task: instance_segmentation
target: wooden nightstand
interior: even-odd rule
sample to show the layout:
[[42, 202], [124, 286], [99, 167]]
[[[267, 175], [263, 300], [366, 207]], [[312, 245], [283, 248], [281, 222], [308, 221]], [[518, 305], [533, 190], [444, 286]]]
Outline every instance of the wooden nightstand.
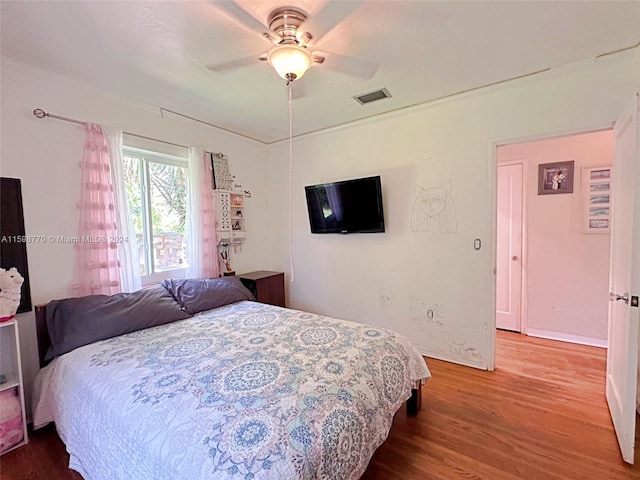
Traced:
[[285, 307], [284, 273], [280, 272], [266, 271], [256, 271], [243, 274], [239, 274], [238, 276], [245, 287], [252, 292], [258, 302]]

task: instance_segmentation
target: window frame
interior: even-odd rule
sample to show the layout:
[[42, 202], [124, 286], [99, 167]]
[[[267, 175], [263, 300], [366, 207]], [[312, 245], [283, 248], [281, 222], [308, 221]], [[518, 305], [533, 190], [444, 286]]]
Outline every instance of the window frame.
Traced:
[[[143, 252], [147, 269], [150, 273], [141, 276], [141, 282], [143, 287], [161, 283], [164, 279], [175, 278], [186, 278], [189, 267], [172, 269], [156, 272], [154, 254], [152, 249], [153, 241], [153, 230], [149, 162], [183, 168], [186, 170], [186, 189], [187, 215], [189, 215], [189, 159], [182, 157], [146, 150], [128, 146], [124, 146], [122, 151], [123, 157], [137, 158], [140, 162], [140, 174], [143, 233]], [[190, 251], [189, 238], [185, 232], [186, 250]], [[187, 216], [187, 226], [190, 221]]]

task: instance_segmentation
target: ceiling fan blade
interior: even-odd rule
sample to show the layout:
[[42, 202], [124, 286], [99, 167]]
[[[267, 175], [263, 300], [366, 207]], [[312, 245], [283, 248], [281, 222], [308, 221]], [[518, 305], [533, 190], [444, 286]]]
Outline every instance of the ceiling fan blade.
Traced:
[[355, 77], [363, 79], [369, 79], [374, 76], [378, 69], [378, 64], [361, 58], [337, 54], [329, 52], [314, 51], [314, 55], [317, 54], [323, 56], [324, 60], [321, 64], [322, 69], [326, 68], [337, 72], [346, 74]]
[[213, 4], [220, 10], [225, 13], [235, 21], [249, 30], [259, 34], [264, 39], [271, 43], [275, 43], [280, 39], [268, 29], [269, 28], [256, 18], [237, 4], [234, 0], [216, 0]]
[[301, 41], [306, 33], [310, 34], [311, 40], [304, 43], [308, 45], [314, 45], [339, 23], [350, 15], [361, 6], [363, 0], [333, 1], [326, 1], [324, 6], [316, 14], [312, 15], [304, 22], [300, 26], [297, 30], [296, 37]]
[[253, 65], [259, 64], [261, 60], [266, 60], [266, 54], [259, 56], [254, 56], [246, 57], [229, 61], [214, 65], [208, 66], [206, 67], [210, 70], [219, 73], [230, 71]]

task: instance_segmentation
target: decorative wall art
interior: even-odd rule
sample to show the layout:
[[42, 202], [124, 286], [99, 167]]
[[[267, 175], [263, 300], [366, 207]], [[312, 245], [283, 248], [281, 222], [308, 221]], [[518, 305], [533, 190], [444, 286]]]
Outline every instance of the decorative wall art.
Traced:
[[230, 191], [234, 185], [235, 176], [232, 176], [229, 171], [228, 160], [224, 154], [220, 153], [211, 153], [211, 159], [213, 174], [213, 190], [225, 190]]
[[39, 241], [39, 236], [25, 237], [25, 230], [20, 179], [2, 177], [0, 182], [0, 267], [8, 270], [15, 267], [24, 279], [21, 285], [21, 291], [17, 313], [32, 311], [27, 255], [27, 241], [31, 238], [34, 242]]
[[611, 166], [605, 166], [603, 167], [586, 167], [582, 169], [582, 229], [584, 233], [610, 233], [611, 179]]
[[451, 194], [452, 190], [452, 185], [450, 180], [438, 187], [425, 188], [419, 185], [414, 185], [414, 200], [412, 210], [412, 215], [411, 224], [413, 232], [438, 232], [442, 234], [457, 234], [457, 222], [455, 205]]
[[561, 162], [542, 164], [538, 165], [538, 195], [556, 194], [573, 193], [574, 171], [574, 161]]

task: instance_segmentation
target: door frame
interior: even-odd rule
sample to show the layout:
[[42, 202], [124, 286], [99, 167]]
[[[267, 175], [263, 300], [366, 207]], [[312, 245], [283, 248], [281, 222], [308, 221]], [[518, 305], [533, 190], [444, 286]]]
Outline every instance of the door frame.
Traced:
[[488, 175], [488, 189], [490, 193], [490, 203], [489, 207], [491, 218], [491, 227], [492, 237], [490, 243], [491, 253], [491, 263], [494, 267], [489, 270], [487, 280], [490, 286], [489, 310], [487, 314], [489, 319], [487, 327], [489, 331], [487, 348], [488, 354], [487, 369], [491, 371], [495, 370], [496, 350], [496, 269], [497, 257], [496, 253], [497, 241], [497, 161], [497, 147], [515, 143], [521, 143], [596, 132], [606, 130], [612, 130], [616, 120], [610, 122], [580, 125], [561, 129], [516, 136], [490, 139], [490, 149]]
[[[520, 333], [525, 335], [528, 324], [527, 317], [527, 306], [528, 296], [527, 283], [528, 279], [526, 265], [527, 260], [528, 232], [527, 228], [528, 214], [528, 159], [524, 158], [501, 162], [497, 162], [497, 150], [500, 146], [496, 146], [496, 190], [497, 188], [497, 182], [498, 166], [518, 165], [522, 165], [522, 202], [521, 225], [522, 229], [521, 234], [520, 259], [521, 263], [520, 316]], [[496, 246], [497, 244], [497, 192], [496, 194]], [[495, 265], [497, 262], [497, 255], [496, 260]]]

